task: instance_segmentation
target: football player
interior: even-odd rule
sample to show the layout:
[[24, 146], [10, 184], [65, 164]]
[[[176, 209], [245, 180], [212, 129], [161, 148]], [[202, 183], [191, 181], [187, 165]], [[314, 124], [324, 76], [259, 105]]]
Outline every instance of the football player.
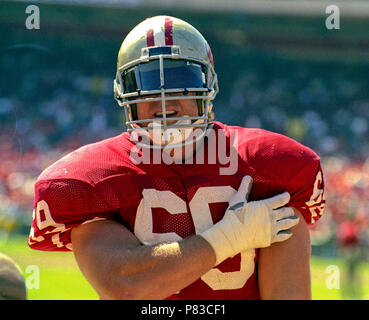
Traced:
[[[32, 225], [28, 243], [34, 250], [73, 251], [81, 271], [102, 299], [311, 299], [309, 262], [310, 252], [308, 224], [314, 223], [322, 215], [324, 206], [324, 187], [320, 159], [312, 150], [285, 136], [264, 130], [229, 126], [213, 120], [212, 103], [219, 89], [210, 46], [197, 29], [182, 20], [167, 16], [158, 16], [147, 19], [135, 27], [124, 40], [119, 51], [114, 89], [115, 100], [126, 110], [127, 131], [118, 136], [81, 147], [54, 163], [41, 174], [35, 185], [35, 205]], [[227, 172], [227, 159], [237, 165]]]

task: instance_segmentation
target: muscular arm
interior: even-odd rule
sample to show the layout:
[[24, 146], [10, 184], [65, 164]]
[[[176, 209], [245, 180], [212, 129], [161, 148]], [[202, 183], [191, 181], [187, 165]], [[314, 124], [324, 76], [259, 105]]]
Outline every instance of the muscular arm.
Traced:
[[81, 271], [102, 299], [163, 299], [184, 288], [199, 278], [215, 265], [215, 254], [212, 248], [202, 237], [194, 236], [181, 241], [152, 246], [142, 245], [132, 233], [122, 225], [116, 222], [108, 220], [106, 221], [98, 221], [78, 226], [72, 230], [72, 241], [74, 254]]
[[300, 217], [300, 221], [296, 226], [291, 229], [293, 235], [289, 240], [280, 243], [276, 243], [269, 247], [260, 249], [259, 253], [258, 268], [258, 279], [261, 297], [263, 299], [311, 299], [310, 268], [310, 249], [311, 251], [309, 231], [306, 224], [301, 214], [298, 210], [294, 209], [296, 215]]

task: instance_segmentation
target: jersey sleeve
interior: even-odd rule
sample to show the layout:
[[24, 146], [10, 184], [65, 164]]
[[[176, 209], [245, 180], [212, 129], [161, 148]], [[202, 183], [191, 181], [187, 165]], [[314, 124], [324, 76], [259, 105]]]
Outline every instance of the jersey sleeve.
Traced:
[[305, 220], [309, 224], [313, 224], [321, 217], [324, 212], [325, 203], [323, 171], [322, 170], [319, 157], [315, 155], [304, 160], [307, 162], [302, 169], [296, 173], [292, 172], [286, 187], [291, 196], [289, 206], [294, 207], [301, 212]]
[[324, 182], [323, 173], [319, 156], [314, 151], [300, 143], [286, 136], [274, 133], [259, 130], [254, 133], [255, 138], [248, 143], [249, 147], [247, 150], [252, 160], [252, 165], [256, 173], [262, 173], [264, 180], [269, 182], [272, 187], [271, 191], [275, 194], [286, 191], [290, 194], [291, 198], [288, 205], [295, 208], [301, 212], [305, 220], [309, 224], [313, 224], [321, 217], [324, 211], [325, 202], [324, 191]]
[[33, 216], [31, 229], [27, 244], [33, 249], [49, 251], [72, 251], [72, 246], [70, 234], [71, 230], [76, 226], [98, 220], [114, 219], [115, 214], [113, 209], [96, 190], [93, 186], [86, 182], [72, 179], [57, 179], [53, 180], [47, 180], [37, 181], [35, 185], [35, 196]]

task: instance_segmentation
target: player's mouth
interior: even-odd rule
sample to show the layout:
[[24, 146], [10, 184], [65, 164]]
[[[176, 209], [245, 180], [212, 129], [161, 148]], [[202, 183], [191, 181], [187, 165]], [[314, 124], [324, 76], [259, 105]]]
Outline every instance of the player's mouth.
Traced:
[[[170, 117], [175, 117], [178, 113], [178, 112], [174, 110], [168, 111], [170, 110], [166, 111], [165, 115], [167, 118]], [[156, 112], [154, 115], [155, 118], [162, 118], [164, 114], [163, 112]]]

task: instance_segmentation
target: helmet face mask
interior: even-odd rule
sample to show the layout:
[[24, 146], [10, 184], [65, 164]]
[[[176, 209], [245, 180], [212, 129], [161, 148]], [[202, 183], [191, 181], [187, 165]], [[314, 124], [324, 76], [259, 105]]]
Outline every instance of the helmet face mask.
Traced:
[[[145, 131], [148, 136], [153, 136], [152, 131], [161, 130], [162, 142], [158, 143], [151, 138], [150, 143], [138, 141], [133, 137], [134, 142], [155, 148], [164, 148], [169, 145], [174, 148], [194, 143], [204, 137], [209, 123], [209, 116], [212, 106], [211, 102], [215, 97], [218, 91], [217, 76], [213, 67], [211, 51], [206, 41], [196, 29], [187, 23], [179, 19], [163, 16], [148, 19], [136, 26], [127, 36], [123, 42], [118, 56], [117, 73], [114, 82], [114, 94], [119, 106], [124, 107], [125, 111], [127, 131], [132, 133], [136, 131], [141, 132]], [[196, 99], [198, 106], [198, 116], [166, 117], [166, 100]], [[162, 111], [162, 116], [148, 119], [137, 119], [137, 108], [141, 102], [154, 102], [161, 101]], [[189, 130], [201, 127], [203, 134], [186, 140]], [[185, 140], [170, 141], [168, 131], [172, 135], [173, 130], [179, 130], [179, 136], [183, 136]], [[153, 45], [153, 39], [159, 39], [165, 35], [165, 42], [159, 41], [159, 45]], [[178, 122], [172, 124], [167, 123], [174, 120]]]

